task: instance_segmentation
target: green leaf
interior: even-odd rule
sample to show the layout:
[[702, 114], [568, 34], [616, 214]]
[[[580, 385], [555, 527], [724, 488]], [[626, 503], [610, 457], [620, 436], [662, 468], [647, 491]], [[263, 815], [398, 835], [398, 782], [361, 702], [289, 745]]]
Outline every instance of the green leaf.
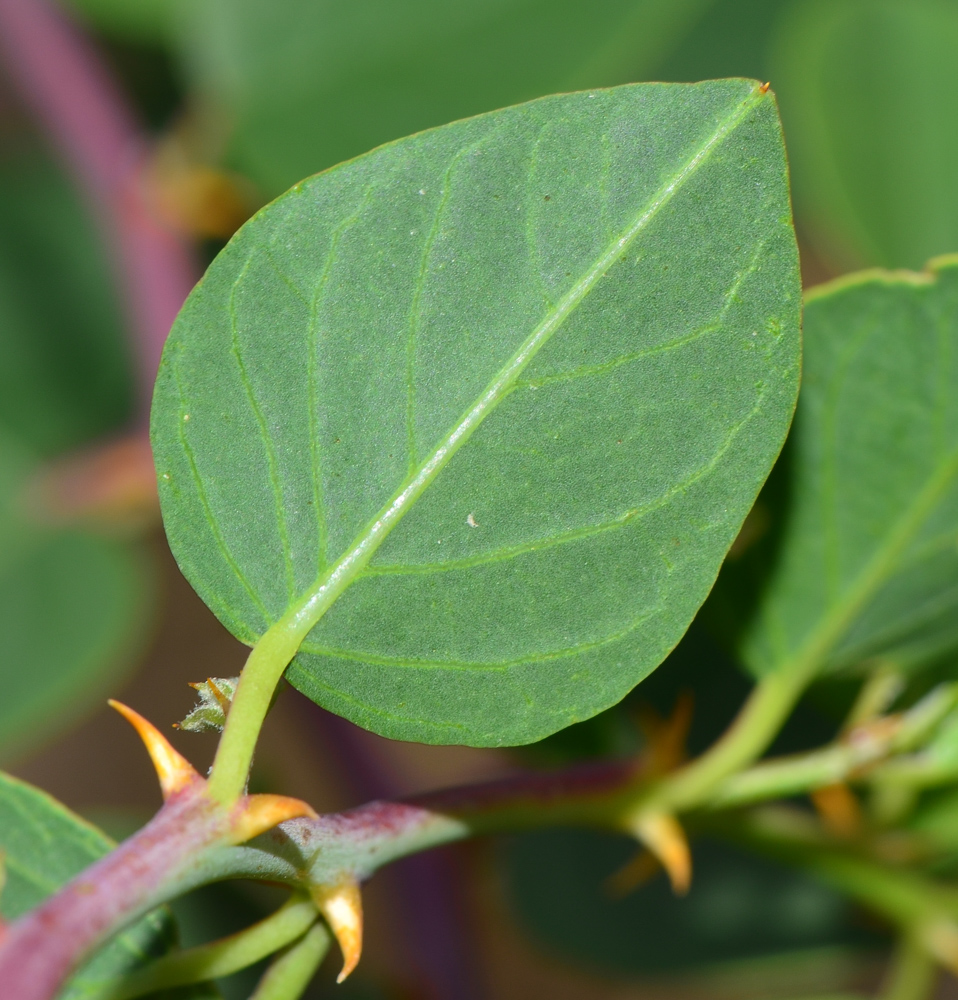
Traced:
[[[789, 450], [787, 514], [774, 567], [741, 645], [746, 663], [757, 675], [801, 662], [820, 669], [851, 666], [878, 656], [906, 666], [930, 662], [958, 649], [958, 395], [958, 257], [935, 261], [927, 274], [867, 272], [825, 286], [808, 295], [804, 320], [805, 346], [804, 381]], [[734, 565], [722, 588], [728, 600], [741, 593]]]
[[798, 373], [798, 284], [781, 137], [773, 100], [750, 81], [639, 86], [549, 98], [414, 136], [305, 182], [251, 220], [220, 255], [183, 309], [167, 344], [154, 398], [153, 438], [166, 531], [184, 573], [230, 631], [250, 644], [289, 609], [353, 585], [310, 632], [287, 676], [317, 703], [391, 738], [484, 745], [531, 742], [615, 703], [662, 660], [688, 627], [780, 446], [793, 409]]
[[[32, 908], [111, 849], [114, 845], [105, 835], [41, 791], [0, 772], [0, 843], [6, 871], [6, 884], [0, 897], [0, 915], [7, 920], [15, 919]], [[110, 985], [125, 973], [142, 965], [146, 960], [166, 953], [175, 941], [175, 929], [167, 910], [161, 909], [148, 915], [102, 950], [76, 974], [59, 996], [59, 1000], [92, 1000], [108, 994]], [[203, 987], [175, 992], [176, 1000], [215, 996]]]
[[187, 62], [196, 81], [222, 107], [228, 108], [235, 127], [231, 153], [235, 165], [273, 195], [303, 177], [386, 142], [426, 128], [554, 92], [625, 83], [647, 77], [687, 29], [715, 0], [608, 0], [598, 5], [587, 0], [461, 0], [454, 4], [438, 0], [354, 0], [346, 4], [323, 0], [211, 0], [197, 5], [185, 40], [192, 53]]
[[41, 453], [52, 454], [78, 446], [123, 424], [130, 416], [133, 383], [125, 339], [117, 310], [106, 258], [87, 212], [65, 178], [44, 158], [29, 152], [15, 153], [0, 160], [0, 424]]
[[85, 20], [109, 37], [143, 43], [168, 43], [175, 37], [181, 0], [63, 0], [64, 5], [71, 8]]
[[958, 187], [954, 182], [954, 165], [958, 157], [958, 120], [953, 112], [958, 100], [958, 5], [940, 0], [802, 0], [782, 25], [771, 53], [769, 74], [779, 92], [794, 171], [798, 207], [822, 253], [853, 264], [920, 267], [927, 258], [958, 249]]
[[152, 573], [144, 552], [129, 542], [77, 530], [64, 530], [32, 519], [25, 485], [36, 464], [28, 452], [0, 433], [0, 635], [4, 636], [0, 664], [0, 750], [7, 758], [13, 752], [21, 753], [107, 696], [134, 661], [148, 617]]

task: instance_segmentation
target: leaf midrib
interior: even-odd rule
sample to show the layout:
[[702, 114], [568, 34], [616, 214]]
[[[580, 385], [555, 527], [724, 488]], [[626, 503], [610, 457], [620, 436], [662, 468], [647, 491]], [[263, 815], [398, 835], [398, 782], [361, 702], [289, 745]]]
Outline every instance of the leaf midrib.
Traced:
[[898, 520], [884, 543], [873, 556], [844, 597], [825, 617], [793, 657], [770, 672], [793, 671], [811, 676], [819, 670], [824, 660], [847, 630], [853, 618], [886, 581], [890, 578], [898, 566], [898, 558], [905, 550], [929, 513], [958, 474], [958, 449], [950, 454], [929, 479], [914, 501]]
[[685, 184], [708, 160], [716, 148], [739, 126], [767, 94], [757, 85], [719, 124], [694, 155], [658, 189], [648, 204], [541, 321], [500, 370], [481, 395], [398, 490], [340, 559], [318, 578], [314, 586], [289, 608], [275, 627], [300, 642], [365, 567], [388, 535], [455, 454], [508, 393], [537, 354], [606, 274], [608, 270]]

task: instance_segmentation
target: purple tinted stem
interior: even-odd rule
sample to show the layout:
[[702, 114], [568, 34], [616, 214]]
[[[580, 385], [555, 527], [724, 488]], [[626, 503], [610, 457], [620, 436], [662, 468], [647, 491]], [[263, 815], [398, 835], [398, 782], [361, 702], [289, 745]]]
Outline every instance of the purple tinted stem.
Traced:
[[81, 874], [31, 912], [9, 926], [0, 948], [0, 990], [3, 996], [23, 1000], [51, 1000], [65, 979], [85, 957], [120, 930], [189, 883], [192, 871], [201, 868], [206, 849], [221, 842], [228, 827], [228, 816], [205, 796], [181, 795], [169, 802], [145, 828]]

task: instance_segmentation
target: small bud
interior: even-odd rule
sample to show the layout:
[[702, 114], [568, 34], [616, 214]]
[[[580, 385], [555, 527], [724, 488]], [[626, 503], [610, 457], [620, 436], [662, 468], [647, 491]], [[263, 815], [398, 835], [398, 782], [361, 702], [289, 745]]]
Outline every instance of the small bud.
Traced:
[[360, 887], [356, 879], [346, 875], [341, 882], [327, 886], [314, 886], [311, 890], [312, 898], [338, 941], [344, 960], [343, 968], [336, 979], [341, 984], [357, 966], [361, 956], [363, 932], [363, 917]]
[[187, 787], [195, 782], [204, 780], [186, 759], [174, 749], [167, 739], [149, 721], [127, 706], [112, 699], [107, 702], [133, 725], [144, 744], [156, 770], [164, 799]]
[[223, 731], [232, 699], [239, 681], [239, 677], [227, 678], [210, 678], [203, 682], [190, 684], [199, 695], [198, 705], [175, 728], [193, 732]]

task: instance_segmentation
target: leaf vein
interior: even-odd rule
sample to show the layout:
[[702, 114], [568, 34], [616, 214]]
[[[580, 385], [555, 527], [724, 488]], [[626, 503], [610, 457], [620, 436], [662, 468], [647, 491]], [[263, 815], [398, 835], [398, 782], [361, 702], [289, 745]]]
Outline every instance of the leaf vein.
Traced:
[[434, 660], [394, 656], [330, 647], [306, 641], [301, 648], [302, 652], [377, 665], [413, 669], [432, 669], [448, 671], [506, 671], [515, 667], [552, 661], [578, 655], [623, 640], [663, 610], [661, 605], [656, 605], [636, 617], [625, 627], [599, 639], [591, 640], [547, 652], [536, 652], [506, 660], [494, 661]]
[[362, 572], [362, 578], [386, 575], [423, 575], [504, 562], [516, 557], [588, 538], [612, 530], [616, 530], [661, 508], [713, 471], [745, 427], [761, 410], [766, 393], [764, 385], [749, 413], [733, 426], [709, 460], [654, 500], [625, 512], [615, 518], [597, 524], [574, 528], [546, 539], [540, 539], [502, 548], [470, 557], [437, 563], [369, 565]]
[[318, 422], [319, 405], [318, 399], [317, 356], [319, 345], [319, 318], [324, 304], [326, 291], [341, 238], [356, 222], [368, 204], [374, 190], [372, 186], [367, 186], [355, 210], [334, 229], [323, 267], [309, 303], [309, 322], [307, 330], [307, 390], [308, 422], [313, 500], [317, 522], [319, 573], [328, 565], [328, 527], [323, 482], [322, 450], [320, 446]]
[[282, 487], [275, 448], [264, 414], [255, 394], [241, 351], [236, 306], [236, 293], [247, 274], [254, 257], [252, 253], [230, 287], [229, 306], [231, 341], [231, 353], [234, 358], [249, 406], [259, 427], [261, 439], [266, 457], [271, 491], [273, 495], [275, 518], [283, 555], [288, 598], [291, 602], [295, 595], [295, 576]]

